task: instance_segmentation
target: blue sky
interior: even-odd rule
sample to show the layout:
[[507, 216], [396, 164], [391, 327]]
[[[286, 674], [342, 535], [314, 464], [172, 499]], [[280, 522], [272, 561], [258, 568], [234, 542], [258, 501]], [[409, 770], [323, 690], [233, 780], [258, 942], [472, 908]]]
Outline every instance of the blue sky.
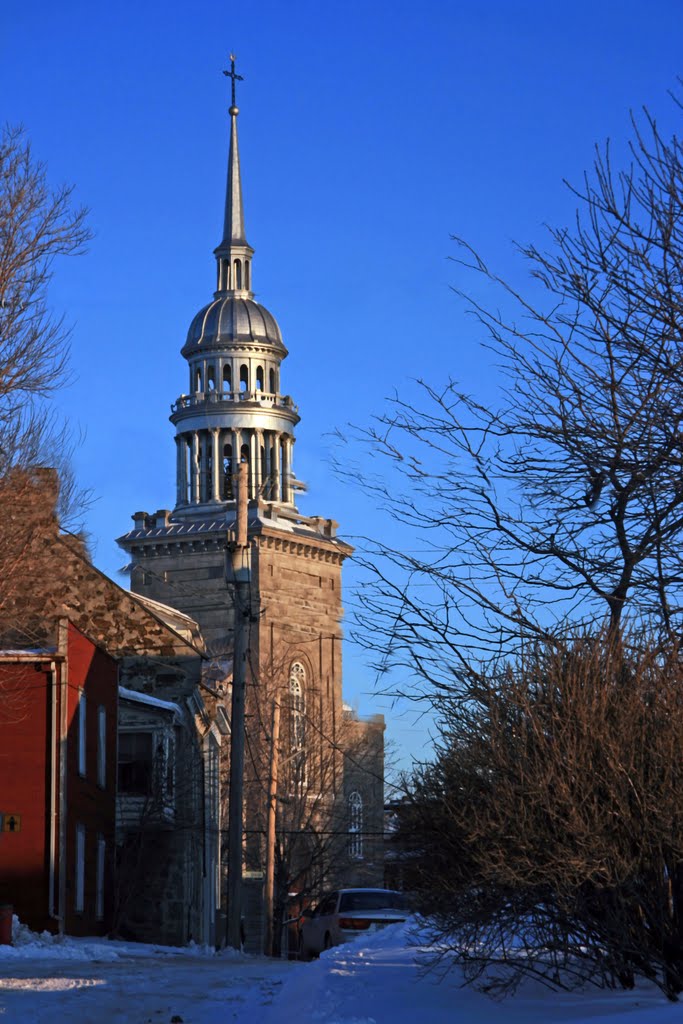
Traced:
[[[678, 0], [573, 2], [349, 2], [131, 3], [106, 4], [5, 0], [0, 15], [0, 118], [11, 123], [23, 122], [53, 182], [75, 182], [78, 199], [89, 207], [95, 236], [87, 256], [58, 266], [51, 299], [73, 325], [73, 382], [57, 401], [85, 437], [76, 459], [80, 481], [99, 497], [88, 518], [97, 565], [114, 577], [125, 560], [113, 539], [127, 530], [133, 511], [173, 506], [175, 465], [170, 405], [186, 387], [186, 366], [179, 353], [192, 316], [211, 296], [214, 285], [213, 249], [220, 239], [227, 153], [228, 84], [221, 74], [231, 49], [238, 57], [241, 154], [247, 237], [256, 250], [253, 288], [278, 320], [291, 355], [284, 364], [282, 388], [300, 405], [294, 468], [310, 487], [299, 508], [338, 519], [346, 537], [388, 532], [385, 518], [334, 478], [326, 461], [327, 433], [382, 410], [386, 396], [420, 375], [435, 383], [452, 375], [485, 396], [495, 378], [479, 348], [481, 333], [449, 286], [461, 283], [450, 234], [465, 236], [504, 274], [523, 285], [526, 270], [515, 256], [513, 241], [543, 241], [543, 225], [570, 223], [575, 203], [561, 179], [577, 182], [592, 160], [594, 144], [612, 136], [617, 154], [629, 128], [629, 110], [647, 105], [667, 127], [677, 122], [668, 94], [681, 70], [683, 4]], [[389, 711], [386, 700], [371, 698], [374, 680], [357, 651], [346, 651], [346, 693], [362, 712]], [[390, 731], [406, 750], [420, 751], [425, 725], [395, 711]], [[344, 576], [349, 597], [356, 576], [351, 565]]]

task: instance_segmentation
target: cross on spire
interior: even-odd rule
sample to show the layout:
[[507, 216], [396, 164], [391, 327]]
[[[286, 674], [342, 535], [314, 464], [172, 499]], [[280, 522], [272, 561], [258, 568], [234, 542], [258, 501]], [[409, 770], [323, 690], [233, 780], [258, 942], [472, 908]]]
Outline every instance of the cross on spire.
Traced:
[[236, 80], [243, 81], [243, 77], [235, 72], [235, 55], [231, 53], [229, 58], [231, 66], [230, 71], [224, 70], [223, 74], [227, 77], [231, 78], [231, 110], [236, 109]]

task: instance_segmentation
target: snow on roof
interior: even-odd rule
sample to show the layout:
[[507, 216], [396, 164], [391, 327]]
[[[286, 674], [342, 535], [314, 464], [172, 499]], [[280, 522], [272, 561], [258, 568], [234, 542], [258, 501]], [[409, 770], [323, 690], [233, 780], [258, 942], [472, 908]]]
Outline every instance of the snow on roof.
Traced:
[[[273, 527], [279, 531], [319, 541], [323, 540], [336, 546], [347, 546], [345, 542], [335, 536], [329, 536], [321, 532], [320, 523], [323, 517], [308, 517], [298, 514], [292, 514], [281, 508], [275, 518], [251, 510], [248, 519], [248, 528], [261, 527]], [[150, 540], [201, 533], [225, 533], [227, 529], [234, 529], [234, 518], [227, 516], [223, 518], [187, 521], [172, 521], [162, 526], [137, 526], [118, 539], [122, 541]]]
[[163, 710], [173, 712], [178, 718], [182, 718], [182, 711], [178, 704], [160, 699], [150, 695], [137, 691], [131, 690], [119, 685], [119, 694], [120, 698], [144, 704], [151, 707], [155, 707]]
[[185, 622], [191, 627], [198, 628], [196, 621], [188, 615], [168, 605], [140, 594], [131, 591], [130, 596], [143, 605], [157, 611], [158, 614], [165, 616], [174, 621]]
[[51, 647], [37, 648], [7, 649], [0, 649], [0, 659], [10, 660], [27, 659], [32, 660], [36, 658], [53, 658], [57, 651], [57, 647], [52, 646]]

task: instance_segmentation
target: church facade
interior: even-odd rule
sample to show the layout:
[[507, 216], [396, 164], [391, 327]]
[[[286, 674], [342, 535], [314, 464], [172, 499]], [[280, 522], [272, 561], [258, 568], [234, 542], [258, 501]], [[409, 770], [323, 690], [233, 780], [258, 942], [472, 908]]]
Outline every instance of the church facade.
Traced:
[[257, 891], [264, 868], [265, 816], [274, 704], [283, 708], [279, 745], [278, 878], [281, 917], [287, 916], [287, 894], [296, 891], [313, 896], [332, 884], [382, 885], [383, 717], [360, 720], [342, 700], [342, 565], [353, 549], [338, 537], [335, 520], [300, 514], [295, 497], [305, 489], [292, 468], [298, 409], [282, 386], [281, 371], [287, 352], [275, 317], [253, 297], [253, 249], [245, 238], [233, 62], [227, 187], [222, 238], [215, 251], [216, 277], [214, 296], [192, 319], [182, 353], [187, 363], [187, 390], [171, 406], [177, 454], [175, 507], [133, 514], [133, 528], [118, 540], [128, 555], [133, 592], [178, 609], [197, 622], [212, 656], [229, 665], [233, 650], [235, 595], [225, 556], [236, 529], [236, 479], [239, 465], [247, 465], [249, 590], [244, 862], [245, 874]]

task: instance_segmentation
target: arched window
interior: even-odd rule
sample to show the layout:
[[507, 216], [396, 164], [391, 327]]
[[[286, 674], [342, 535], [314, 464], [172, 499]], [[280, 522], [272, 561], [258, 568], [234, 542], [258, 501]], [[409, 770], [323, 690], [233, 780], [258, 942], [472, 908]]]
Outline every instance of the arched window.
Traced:
[[250, 261], [245, 259], [245, 287], [248, 291], [250, 288]]
[[201, 369], [197, 368], [195, 371], [195, 392], [200, 393], [202, 390], [202, 376]]
[[223, 447], [223, 496], [224, 500], [230, 500], [234, 497], [233, 490], [233, 475], [232, 452], [232, 444], [225, 444]]
[[348, 798], [348, 832], [349, 836], [348, 847], [348, 852], [350, 857], [356, 859], [362, 859], [363, 855], [363, 802], [361, 794], [357, 791], [353, 791]]
[[215, 390], [215, 369], [213, 365], [209, 365], [207, 368], [207, 386], [208, 390]]
[[291, 722], [291, 734], [292, 756], [291, 762], [294, 786], [301, 786], [306, 780], [306, 696], [305, 692], [306, 676], [306, 671], [300, 662], [295, 662], [290, 670], [290, 692], [292, 717]]
[[256, 373], [256, 389], [262, 391], [264, 386], [264, 372], [262, 366], [257, 366]]
[[232, 382], [231, 365], [227, 363], [223, 365], [222, 376], [222, 387], [224, 392], [230, 392], [232, 389]]
[[248, 389], [249, 382], [248, 377], [249, 372], [247, 364], [243, 364], [240, 368], [240, 391], [245, 393]]
[[275, 381], [275, 372], [272, 367], [269, 371], [269, 385], [270, 393], [274, 394], [276, 392]]
[[235, 289], [239, 291], [242, 287], [242, 267], [240, 259], [234, 261], [235, 283]]

